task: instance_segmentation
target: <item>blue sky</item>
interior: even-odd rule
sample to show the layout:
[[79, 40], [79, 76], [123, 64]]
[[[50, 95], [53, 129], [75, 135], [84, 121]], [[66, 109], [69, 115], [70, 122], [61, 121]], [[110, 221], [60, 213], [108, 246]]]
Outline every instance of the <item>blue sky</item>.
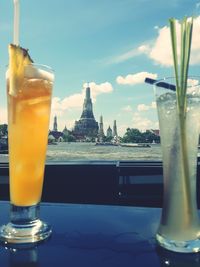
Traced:
[[[86, 82], [90, 83], [95, 118], [99, 122], [99, 117], [103, 114], [104, 130], [109, 126], [113, 127], [113, 120], [116, 119], [119, 133], [123, 135], [127, 127], [144, 129], [158, 128], [156, 109], [152, 87], [143, 82], [145, 76], [150, 76], [160, 78], [173, 75], [170, 51], [170, 42], [168, 34], [168, 21], [170, 17], [181, 18], [192, 15], [196, 16], [193, 38], [193, 52], [192, 52], [190, 73], [198, 75], [200, 70], [200, 1], [188, 0], [103, 0], [99, 1], [89, 0], [20, 0], [20, 46], [29, 49], [31, 56], [35, 62], [51, 66], [55, 71], [56, 78], [53, 94], [51, 121], [50, 128], [52, 128], [52, 119], [55, 114], [58, 118], [58, 127], [61, 131], [66, 124], [68, 130], [72, 128], [75, 120], [79, 119], [82, 109], [84, 94], [84, 90]], [[13, 0], [0, 0], [0, 123], [6, 122], [5, 68], [8, 62], [8, 44], [12, 42], [13, 36]]]

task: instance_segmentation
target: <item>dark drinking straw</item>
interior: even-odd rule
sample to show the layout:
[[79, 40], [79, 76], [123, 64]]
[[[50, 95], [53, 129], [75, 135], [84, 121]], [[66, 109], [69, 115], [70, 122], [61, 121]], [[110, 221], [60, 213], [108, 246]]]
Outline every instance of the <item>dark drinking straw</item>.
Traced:
[[154, 79], [149, 78], [145, 78], [145, 83], [154, 84], [156, 83], [156, 86], [168, 89], [175, 91], [176, 91], [176, 86], [172, 84], [171, 84], [161, 81], [160, 82]]

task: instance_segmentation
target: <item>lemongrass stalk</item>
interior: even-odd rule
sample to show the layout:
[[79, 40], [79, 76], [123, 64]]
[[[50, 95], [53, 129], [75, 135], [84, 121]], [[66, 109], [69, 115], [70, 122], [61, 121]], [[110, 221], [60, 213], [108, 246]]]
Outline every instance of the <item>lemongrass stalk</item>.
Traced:
[[180, 141], [180, 152], [181, 160], [180, 158], [181, 165], [181, 169], [183, 176], [183, 190], [185, 198], [185, 206], [187, 210], [191, 199], [190, 194], [189, 171], [188, 155], [187, 152], [187, 142], [186, 129], [187, 95], [187, 83], [190, 57], [192, 36], [193, 20], [189, 21], [186, 17], [181, 22], [181, 44], [180, 65], [180, 69], [178, 69], [177, 43], [176, 30], [176, 19], [170, 19], [170, 27], [172, 48], [174, 68], [175, 75], [176, 81], [176, 91], [178, 123], [180, 136], [179, 135]]
[[174, 19], [170, 19], [169, 22], [170, 22], [170, 26], [171, 40], [173, 40], [172, 43], [172, 51], [174, 66], [175, 75], [176, 83], [176, 88], [179, 88], [179, 84], [178, 75], [179, 77], [178, 70], [178, 64], [177, 49], [177, 45], [176, 30], [175, 23], [176, 23]]

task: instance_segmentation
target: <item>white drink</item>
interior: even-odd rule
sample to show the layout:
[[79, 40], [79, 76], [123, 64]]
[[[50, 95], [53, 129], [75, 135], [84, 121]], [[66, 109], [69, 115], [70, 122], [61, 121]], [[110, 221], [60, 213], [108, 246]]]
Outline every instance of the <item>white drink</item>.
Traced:
[[159, 120], [163, 158], [164, 190], [164, 201], [161, 221], [158, 233], [160, 236], [170, 240], [180, 241], [193, 240], [198, 238], [200, 233], [199, 223], [196, 200], [196, 176], [197, 156], [198, 144], [200, 129], [200, 99], [199, 95], [191, 92], [191, 94], [187, 96], [187, 108], [185, 126], [186, 142], [186, 146], [188, 165], [188, 176], [185, 175], [183, 166], [184, 162], [182, 155], [182, 150], [180, 124], [178, 110], [177, 112], [176, 93], [172, 91], [163, 89], [167, 92], [161, 95], [157, 99], [157, 105]]

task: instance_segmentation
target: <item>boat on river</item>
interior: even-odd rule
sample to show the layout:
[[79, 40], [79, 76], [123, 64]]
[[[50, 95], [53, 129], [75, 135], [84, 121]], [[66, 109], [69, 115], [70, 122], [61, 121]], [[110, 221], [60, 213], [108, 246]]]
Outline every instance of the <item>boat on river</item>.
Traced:
[[138, 143], [126, 143], [128, 144], [124, 143], [119, 145], [122, 147], [137, 148], [150, 148], [151, 147], [150, 144], [140, 143], [142, 144]]
[[150, 148], [151, 146], [150, 144], [144, 143], [125, 143], [109, 142], [96, 142], [95, 145], [98, 146], [118, 146], [122, 147], [135, 148]]
[[119, 144], [118, 143], [108, 142], [96, 142], [95, 145], [98, 146], [119, 146]]

